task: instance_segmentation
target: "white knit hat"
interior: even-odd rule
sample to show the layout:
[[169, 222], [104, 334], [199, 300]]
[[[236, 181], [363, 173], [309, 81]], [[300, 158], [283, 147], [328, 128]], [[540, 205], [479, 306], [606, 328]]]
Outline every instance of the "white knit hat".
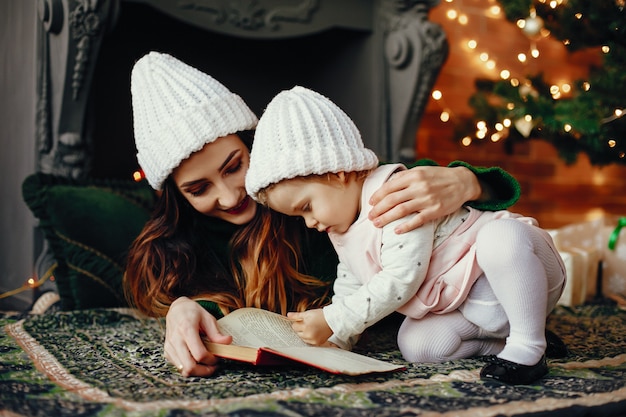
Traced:
[[256, 130], [251, 155], [250, 164], [245, 181], [248, 194], [258, 201], [258, 192], [270, 185], [286, 179], [314, 174], [361, 171], [377, 167], [378, 159], [374, 152], [364, 147], [359, 131], [350, 118], [336, 105], [325, 96], [300, 86], [296, 86], [290, 90], [281, 91], [268, 105], [260, 120]]
[[165, 179], [181, 162], [192, 154], [218, 138], [241, 131], [253, 129], [259, 120], [238, 95], [234, 94], [212, 77], [167, 54], [151, 52], [137, 61], [132, 71], [131, 86], [134, 126], [134, 132], [138, 161], [150, 185], [156, 190], [160, 190]]

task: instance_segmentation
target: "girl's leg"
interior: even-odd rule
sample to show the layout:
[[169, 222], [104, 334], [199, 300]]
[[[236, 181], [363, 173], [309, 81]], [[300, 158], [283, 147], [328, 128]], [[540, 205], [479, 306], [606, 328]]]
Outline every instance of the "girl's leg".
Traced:
[[555, 253], [543, 237], [541, 230], [522, 222], [512, 219], [497, 219], [482, 227], [477, 236], [476, 251], [478, 263], [483, 270], [492, 289], [508, 318], [510, 330], [505, 347], [497, 356], [502, 359], [519, 364], [532, 366], [538, 363], [544, 354], [546, 346], [545, 333], [546, 318], [556, 302], [564, 281], [564, 272]]
[[420, 319], [406, 318], [399, 329], [398, 338], [398, 346], [406, 360], [412, 362], [426, 362], [431, 363], [471, 357], [477, 355], [487, 355], [494, 354], [502, 350], [504, 341], [495, 339], [482, 338], [483, 334], [479, 327], [468, 321], [458, 310], [449, 313], [440, 315], [434, 314], [429, 314]]

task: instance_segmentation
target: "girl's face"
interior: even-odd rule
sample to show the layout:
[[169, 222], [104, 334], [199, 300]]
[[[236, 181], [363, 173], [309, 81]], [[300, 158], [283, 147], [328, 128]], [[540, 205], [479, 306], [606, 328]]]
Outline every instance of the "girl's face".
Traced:
[[205, 215], [218, 218], [234, 224], [241, 225], [248, 223], [253, 219], [257, 208], [256, 202], [247, 195], [245, 187], [245, 177], [249, 164], [249, 151], [243, 141], [234, 133], [207, 144], [200, 150], [194, 153], [174, 170], [172, 174], [177, 187], [194, 209]]
[[341, 172], [337, 174], [331, 174], [331, 178], [296, 178], [282, 181], [269, 188], [266, 193], [267, 203], [271, 209], [290, 216], [300, 216], [305, 220], [307, 227], [316, 229], [321, 232], [345, 233], [356, 219], [360, 208], [361, 185], [354, 177]]

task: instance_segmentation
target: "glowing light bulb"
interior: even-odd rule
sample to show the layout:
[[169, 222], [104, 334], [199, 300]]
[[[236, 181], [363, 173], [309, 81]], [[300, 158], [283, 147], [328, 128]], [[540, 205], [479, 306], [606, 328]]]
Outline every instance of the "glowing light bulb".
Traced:
[[527, 58], [526, 54], [522, 53], [519, 53], [517, 57], [519, 61], [523, 63], [526, 62]]
[[475, 49], [477, 46], [477, 41], [473, 39], [472, 39], [467, 42], [467, 46], [471, 49]]
[[497, 16], [501, 13], [501, 9], [500, 6], [496, 5], [492, 5], [489, 10], [492, 15]]
[[448, 111], [442, 111], [440, 115], [440, 120], [445, 123], [446, 122], [448, 122], [450, 118], [450, 115]]

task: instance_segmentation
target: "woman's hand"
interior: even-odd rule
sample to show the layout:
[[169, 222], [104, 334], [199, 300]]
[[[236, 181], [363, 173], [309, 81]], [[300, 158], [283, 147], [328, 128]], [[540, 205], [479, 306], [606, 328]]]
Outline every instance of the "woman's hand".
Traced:
[[326, 344], [328, 339], [333, 333], [326, 321], [322, 309], [315, 309], [302, 312], [289, 312], [287, 315], [289, 319], [293, 321], [292, 326], [294, 330], [303, 341], [309, 344], [317, 346], [321, 346]]
[[409, 170], [402, 171], [397, 173], [371, 196], [370, 203], [375, 207], [369, 212], [369, 217], [376, 227], [382, 227], [393, 221], [404, 217], [412, 213], [417, 213], [414, 217], [398, 226], [394, 231], [399, 234], [413, 230], [427, 222], [451, 213], [460, 208], [466, 202], [478, 199], [481, 195], [482, 190], [477, 178], [469, 169], [462, 167], [417, 166]]
[[201, 339], [202, 336], [213, 342], [227, 344], [232, 343], [232, 337], [223, 335], [219, 331], [216, 319], [196, 302], [186, 297], [180, 297], [172, 303], [166, 317], [166, 334], [164, 346], [165, 358], [177, 368], [183, 376], [211, 376], [217, 368], [218, 359], [207, 350]]

